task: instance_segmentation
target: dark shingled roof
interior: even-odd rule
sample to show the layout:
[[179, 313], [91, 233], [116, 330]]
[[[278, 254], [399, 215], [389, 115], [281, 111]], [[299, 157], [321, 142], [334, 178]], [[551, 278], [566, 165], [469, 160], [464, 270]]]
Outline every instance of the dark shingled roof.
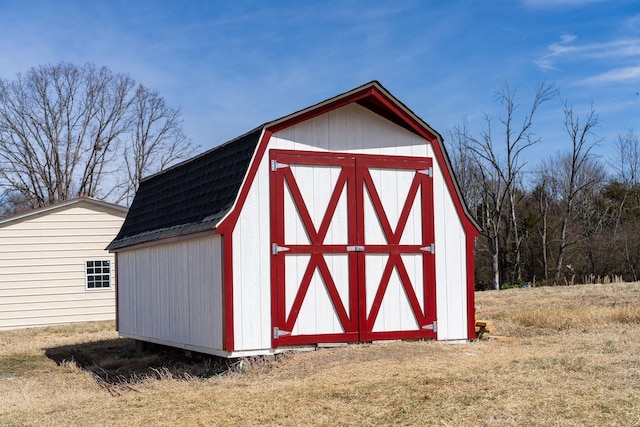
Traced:
[[232, 207], [259, 141], [263, 125], [242, 136], [206, 152], [196, 157], [143, 180], [139, 187], [120, 232], [106, 249], [112, 250], [155, 240], [213, 229]]

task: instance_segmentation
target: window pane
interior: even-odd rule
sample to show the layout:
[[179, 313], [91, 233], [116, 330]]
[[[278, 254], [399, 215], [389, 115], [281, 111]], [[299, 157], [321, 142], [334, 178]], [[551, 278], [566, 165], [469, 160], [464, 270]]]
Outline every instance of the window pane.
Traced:
[[94, 260], [92, 261], [86, 261], [86, 271], [87, 289], [110, 288], [110, 260]]

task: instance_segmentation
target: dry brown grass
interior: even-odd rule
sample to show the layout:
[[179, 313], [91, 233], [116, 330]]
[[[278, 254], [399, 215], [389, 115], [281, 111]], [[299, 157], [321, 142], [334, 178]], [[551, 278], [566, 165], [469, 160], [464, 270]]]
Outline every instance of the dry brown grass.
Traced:
[[[224, 366], [218, 359], [203, 358], [185, 359], [175, 353], [156, 350], [140, 355], [132, 353], [131, 341], [118, 339], [109, 323], [0, 333], [0, 425], [446, 425], [640, 425], [640, 283], [509, 290], [477, 293], [478, 317], [493, 321], [500, 335], [514, 337], [511, 341], [490, 340], [461, 345], [432, 342], [405, 342], [354, 346], [303, 353], [289, 353], [274, 359], [250, 359]], [[101, 369], [107, 370], [113, 377], [95, 375]]]

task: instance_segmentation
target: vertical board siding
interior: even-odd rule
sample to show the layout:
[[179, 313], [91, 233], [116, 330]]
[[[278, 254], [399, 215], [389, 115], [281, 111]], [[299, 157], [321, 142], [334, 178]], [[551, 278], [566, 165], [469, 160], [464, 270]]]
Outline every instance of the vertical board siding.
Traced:
[[[270, 259], [271, 247], [269, 201], [269, 189], [270, 169], [267, 153], [260, 161], [259, 168], [233, 234], [234, 312], [235, 350], [269, 349], [271, 345], [271, 330]], [[356, 104], [350, 104], [275, 133], [270, 140], [268, 149], [277, 149], [307, 151], [328, 151], [349, 153], [433, 157], [433, 152], [429, 142]], [[434, 224], [436, 232], [436, 275], [439, 339], [457, 339], [466, 338], [466, 287], [465, 234], [453, 202], [453, 196], [449, 193], [439, 166], [434, 163]], [[418, 219], [411, 218], [407, 227], [419, 228]], [[328, 238], [340, 240], [339, 236], [331, 234]], [[294, 234], [295, 224], [288, 224]], [[297, 263], [293, 263], [290, 268], [294, 268]], [[403, 325], [410, 320], [404, 319]], [[444, 248], [452, 248], [450, 252]]]
[[234, 345], [236, 351], [267, 349], [271, 347], [270, 255], [271, 251], [270, 228], [270, 217], [269, 160], [267, 154], [261, 160], [260, 166], [246, 200], [233, 234], [233, 274], [234, 290], [233, 294], [234, 316]]
[[[120, 229], [126, 213], [95, 205], [88, 201], [81, 201], [74, 204], [22, 217], [13, 221], [8, 221], [0, 227], [0, 330], [88, 321], [115, 320], [115, 273], [114, 256], [104, 249]], [[86, 289], [86, 277], [85, 264], [86, 260], [111, 260], [112, 287], [108, 289]]]
[[[293, 245], [323, 244], [328, 245], [335, 244], [344, 245], [348, 244], [348, 229], [347, 184], [342, 182], [338, 188], [339, 176], [344, 176], [343, 166], [309, 165], [303, 164], [289, 164], [293, 181], [292, 185], [299, 189], [300, 200], [295, 201], [289, 191], [284, 191], [284, 246]], [[322, 255], [323, 264], [329, 272], [323, 276], [318, 265], [313, 268], [312, 277], [294, 324], [290, 332], [294, 335], [340, 334], [346, 332], [329, 292], [327, 280], [334, 285], [340, 304], [348, 310], [350, 302], [349, 293], [349, 256], [345, 253]], [[288, 319], [291, 315], [293, 301], [303, 287], [304, 277], [311, 258], [309, 254], [290, 254], [286, 252], [278, 256], [284, 257], [285, 276], [285, 315]], [[310, 242], [307, 232], [318, 233], [327, 214], [329, 203], [334, 195], [338, 196], [334, 214], [330, 218], [325, 236], [321, 242]], [[307, 209], [310, 223], [308, 231], [300, 218], [299, 209]]]
[[223, 334], [222, 309], [222, 238], [217, 235], [179, 241], [166, 244], [118, 252], [118, 264], [119, 332], [125, 335], [158, 339], [167, 343], [175, 343], [212, 349], [222, 350]]
[[434, 201], [436, 264], [437, 279], [436, 284], [438, 323], [438, 337], [442, 340], [453, 340], [468, 339], [467, 319], [466, 274], [466, 254], [465, 245], [466, 241], [464, 229], [461, 221], [456, 212], [452, 197], [445, 183], [440, 166], [434, 163]]

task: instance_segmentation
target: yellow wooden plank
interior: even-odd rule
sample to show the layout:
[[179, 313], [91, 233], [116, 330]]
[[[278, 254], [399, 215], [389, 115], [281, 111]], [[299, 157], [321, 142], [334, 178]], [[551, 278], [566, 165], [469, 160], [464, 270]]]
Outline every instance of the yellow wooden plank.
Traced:
[[491, 321], [477, 320], [476, 322], [476, 326], [483, 327], [491, 326], [494, 323]]

